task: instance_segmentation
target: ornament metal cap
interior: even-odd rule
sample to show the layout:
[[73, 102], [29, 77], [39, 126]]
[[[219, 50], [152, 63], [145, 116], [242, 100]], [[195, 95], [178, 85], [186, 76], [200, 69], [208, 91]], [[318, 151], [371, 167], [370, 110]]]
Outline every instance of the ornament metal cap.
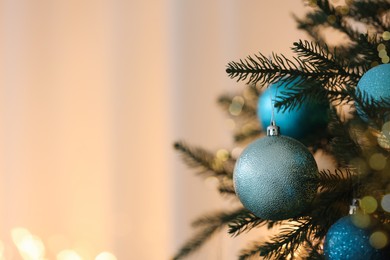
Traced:
[[350, 204], [349, 215], [353, 215], [356, 214], [359, 208], [360, 200], [355, 198], [353, 198], [352, 201], [351, 206]]
[[274, 119], [272, 122], [271, 120], [271, 125], [267, 127], [267, 136], [279, 136], [280, 134], [280, 130], [279, 126], [276, 125]]

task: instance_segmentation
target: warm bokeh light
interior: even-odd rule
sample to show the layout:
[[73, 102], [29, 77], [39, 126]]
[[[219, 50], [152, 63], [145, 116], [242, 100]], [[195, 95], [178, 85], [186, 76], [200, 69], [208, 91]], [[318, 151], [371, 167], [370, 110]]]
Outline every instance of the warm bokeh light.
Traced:
[[386, 31], [382, 33], [382, 36], [383, 40], [388, 41], [386, 40], [390, 40], [390, 32], [388, 31]]
[[23, 259], [28, 260], [42, 260], [45, 255], [45, 247], [43, 243], [40, 238], [31, 234], [27, 229], [21, 228], [16, 228], [11, 231], [11, 234], [13, 241], [18, 249]]
[[351, 216], [351, 219], [354, 225], [360, 228], [366, 228], [370, 226], [371, 222], [370, 216], [366, 214], [358, 213]]
[[230, 156], [230, 154], [227, 150], [223, 149], [221, 149], [217, 151], [216, 155], [218, 159], [222, 161], [226, 161]]
[[57, 260], [83, 260], [81, 256], [76, 252], [72, 250], [64, 250], [60, 252], [59, 252], [57, 256]]
[[369, 241], [372, 246], [373, 247], [377, 249], [381, 249], [385, 247], [388, 243], [388, 238], [387, 234], [386, 234], [382, 231], [377, 231], [372, 233], [369, 239]]
[[385, 168], [387, 161], [386, 157], [383, 154], [379, 153], [373, 153], [369, 159], [369, 164], [372, 169], [377, 170], [382, 170]]
[[241, 112], [244, 104], [245, 102], [244, 98], [241, 96], [235, 96], [232, 101], [231, 105], [229, 106], [229, 110], [230, 114], [234, 116], [238, 116]]
[[117, 259], [112, 253], [108, 252], [103, 252], [101, 253], [97, 256], [96, 256], [95, 260], [117, 260]]
[[377, 201], [374, 197], [370, 196], [364, 196], [360, 201], [360, 206], [363, 211], [368, 214], [375, 212], [378, 206], [378, 202]]
[[386, 212], [390, 212], [390, 194], [386, 194], [386, 196], [385, 194], [381, 200], [381, 206]]

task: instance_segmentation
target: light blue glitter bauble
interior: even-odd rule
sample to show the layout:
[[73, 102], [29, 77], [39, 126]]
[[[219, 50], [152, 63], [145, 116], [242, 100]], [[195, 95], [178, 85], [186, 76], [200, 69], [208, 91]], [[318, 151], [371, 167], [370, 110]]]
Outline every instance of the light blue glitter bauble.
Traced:
[[371, 232], [367, 229], [361, 229], [354, 224], [352, 219], [354, 215], [349, 215], [340, 219], [330, 227], [326, 236], [324, 244], [324, 254], [326, 259], [333, 260], [372, 260], [389, 259], [386, 252], [373, 248], [370, 244], [369, 239]]
[[[368, 70], [361, 78], [358, 83], [356, 90], [366, 94], [368, 98], [372, 99], [379, 102], [382, 99], [386, 99], [390, 100], [390, 64], [382, 64]], [[361, 110], [359, 106], [356, 106], [359, 117], [367, 123], [368, 119], [367, 115]]]
[[[297, 139], [301, 139], [314, 132], [319, 129], [323, 129], [327, 126], [329, 105], [312, 101], [304, 100], [299, 108], [297, 107], [288, 111], [284, 111], [274, 108], [274, 115], [275, 121], [280, 128], [283, 135], [289, 136]], [[299, 83], [299, 77], [290, 83], [280, 80], [277, 82], [272, 84], [263, 92], [258, 101], [257, 114], [264, 130], [270, 124], [272, 113], [272, 108], [275, 101], [281, 101], [280, 97], [286, 96], [289, 92], [294, 94], [295, 90], [288, 89]], [[281, 92], [286, 92], [286, 94], [280, 94]]]
[[297, 216], [305, 210], [315, 196], [317, 188], [318, 168], [315, 160], [307, 148], [297, 140], [284, 136], [266, 136], [255, 141], [247, 146], [238, 159], [235, 166], [233, 177], [234, 185], [237, 196], [245, 207], [259, 217], [268, 220], [282, 220]]

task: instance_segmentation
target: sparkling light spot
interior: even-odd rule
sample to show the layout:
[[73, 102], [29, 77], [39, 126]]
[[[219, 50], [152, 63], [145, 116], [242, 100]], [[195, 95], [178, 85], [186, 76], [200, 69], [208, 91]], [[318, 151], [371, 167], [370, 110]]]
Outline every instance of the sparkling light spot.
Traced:
[[43, 258], [45, 254], [45, 247], [43, 243], [40, 238], [31, 234], [27, 229], [22, 228], [18, 227], [20, 228], [15, 228], [11, 230], [11, 234], [13, 241], [18, 249], [19, 252], [24, 259], [39, 260]]
[[360, 206], [364, 212], [370, 214], [376, 211], [376, 210], [378, 206], [377, 200], [374, 197], [370, 196], [366, 196], [362, 198], [360, 202]]
[[381, 44], [378, 44], [377, 48], [378, 52], [382, 50], [385, 50], [386, 48], [386, 47], [383, 43], [379, 43]]
[[385, 31], [384, 33], [383, 31], [382, 38], [386, 41], [390, 39], [390, 32], [389, 31]]
[[390, 57], [386, 55], [387, 56], [382, 57], [381, 61], [382, 61], [383, 64], [385, 64], [389, 63], [390, 59]]
[[386, 56], [387, 56], [387, 52], [386, 49], [383, 49], [379, 51], [378, 54], [379, 57], [382, 58]]
[[380, 231], [377, 231], [372, 233], [369, 239], [371, 246], [377, 249], [381, 249], [385, 247], [386, 246], [388, 242], [388, 238], [386, 234], [384, 232]]
[[377, 170], [383, 170], [385, 168], [386, 164], [386, 158], [383, 154], [379, 153], [374, 153], [369, 159], [369, 164], [372, 169]]
[[107, 252], [103, 252], [101, 253], [97, 256], [96, 256], [95, 260], [117, 260], [117, 258], [111, 253]]
[[228, 160], [230, 158], [230, 154], [227, 150], [223, 149], [221, 149], [217, 151], [216, 156], [219, 160], [224, 161]]
[[369, 216], [370, 215], [359, 213], [352, 215], [351, 219], [353, 224], [358, 227], [361, 228], [365, 228], [369, 227], [371, 223], [371, 220]]
[[383, 209], [384, 210], [388, 212], [390, 212], [390, 194], [386, 194], [385, 197], [384, 195], [381, 201], [381, 206]]
[[57, 256], [57, 260], [82, 260], [81, 256], [77, 254], [78, 253], [72, 250], [64, 250], [60, 252], [59, 252]]
[[232, 100], [232, 102], [229, 107], [229, 111], [231, 115], [236, 116], [237, 116], [241, 113], [243, 106], [245, 102], [244, 98], [241, 96], [235, 96]]

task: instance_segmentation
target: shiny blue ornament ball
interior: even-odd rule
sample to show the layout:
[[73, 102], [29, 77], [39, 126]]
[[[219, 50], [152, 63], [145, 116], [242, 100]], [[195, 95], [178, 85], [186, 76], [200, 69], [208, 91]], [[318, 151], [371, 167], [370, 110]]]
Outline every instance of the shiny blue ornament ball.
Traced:
[[236, 163], [233, 176], [234, 185], [237, 196], [245, 207], [260, 218], [268, 220], [281, 220], [291, 218], [296, 216], [303, 212], [310, 204], [316, 193], [317, 187], [318, 170], [316, 162], [307, 148], [297, 140], [284, 136], [266, 136], [255, 141], [247, 146], [239, 157]]
[[388, 254], [382, 250], [378, 250], [371, 246], [369, 239], [371, 234], [370, 229], [363, 229], [356, 226], [353, 222], [353, 214], [340, 219], [331, 226], [327, 233], [324, 243], [324, 254], [327, 260], [338, 260], [342, 259], [347, 260], [365, 260], [372, 259], [370, 260], [390, 259]]
[[[274, 108], [274, 115], [275, 121], [280, 128], [282, 134], [297, 139], [301, 139], [314, 132], [319, 129], [323, 129], [327, 126], [329, 105], [325, 103], [320, 103], [308, 100], [304, 100], [300, 107], [296, 107], [288, 111], [282, 111], [283, 109]], [[270, 124], [272, 113], [272, 108], [276, 101], [280, 101], [281, 97], [288, 96], [289, 93], [294, 93], [297, 91], [290, 88], [299, 84], [300, 78], [298, 78], [290, 82], [288, 82], [281, 80], [272, 84], [262, 93], [258, 100], [257, 111], [257, 115], [264, 130]]]
[[[362, 93], [367, 95], [367, 98], [371, 99], [378, 102], [382, 99], [386, 99], [390, 100], [390, 64], [382, 64], [368, 70], [360, 79], [357, 85], [356, 90]], [[367, 122], [368, 118], [362, 110], [356, 105], [358, 115], [365, 121]]]

